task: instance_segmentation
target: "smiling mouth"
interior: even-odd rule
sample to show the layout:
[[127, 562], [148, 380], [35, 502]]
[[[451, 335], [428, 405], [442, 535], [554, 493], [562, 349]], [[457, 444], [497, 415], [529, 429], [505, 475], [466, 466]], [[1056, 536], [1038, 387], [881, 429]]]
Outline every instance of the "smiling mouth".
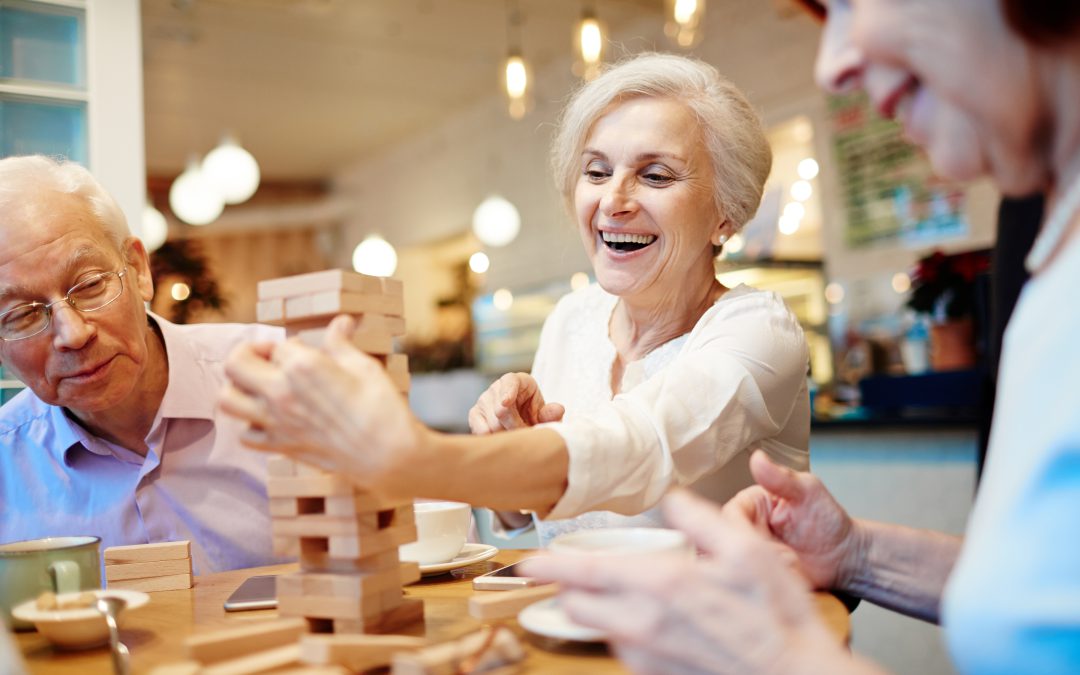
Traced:
[[609, 249], [620, 252], [634, 252], [645, 248], [655, 242], [657, 238], [655, 235], [645, 234], [617, 233], [617, 232], [600, 231], [600, 237], [603, 242]]

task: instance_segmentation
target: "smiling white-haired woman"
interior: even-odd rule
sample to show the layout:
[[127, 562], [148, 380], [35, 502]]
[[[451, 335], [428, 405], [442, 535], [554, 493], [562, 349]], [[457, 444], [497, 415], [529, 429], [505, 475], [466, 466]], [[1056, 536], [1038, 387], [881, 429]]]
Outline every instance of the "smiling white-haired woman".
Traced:
[[747, 467], [749, 450], [762, 447], [778, 463], [803, 470], [808, 464], [809, 406], [805, 382], [808, 354], [801, 327], [778, 296], [747, 287], [725, 288], [715, 279], [714, 258], [723, 243], [754, 215], [770, 168], [771, 154], [756, 114], [738, 90], [707, 64], [682, 57], [650, 54], [628, 59], [581, 88], [566, 106], [553, 151], [556, 178], [578, 227], [598, 283], [564, 297], [545, 324], [532, 374], [511, 373], [492, 385], [469, 414], [474, 436], [447, 436], [428, 430], [412, 417], [374, 361], [347, 346], [348, 320], [340, 319], [331, 332], [329, 356], [293, 344], [238, 350], [228, 368], [234, 384], [222, 397], [225, 409], [262, 428], [250, 436], [251, 442], [349, 473], [358, 484], [389, 493], [458, 500], [505, 510], [530, 508], [548, 519], [540, 528], [544, 539], [570, 528], [659, 523], [651, 509], [672, 485], [692, 485], [721, 501], [752, 482]]

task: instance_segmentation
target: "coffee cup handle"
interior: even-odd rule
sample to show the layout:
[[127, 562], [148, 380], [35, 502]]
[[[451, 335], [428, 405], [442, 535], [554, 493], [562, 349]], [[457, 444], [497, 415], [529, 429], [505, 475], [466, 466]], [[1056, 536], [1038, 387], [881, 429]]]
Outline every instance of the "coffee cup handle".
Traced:
[[58, 594], [78, 591], [80, 588], [80, 571], [78, 565], [73, 561], [57, 561], [50, 564], [49, 569], [53, 577], [55, 589]]

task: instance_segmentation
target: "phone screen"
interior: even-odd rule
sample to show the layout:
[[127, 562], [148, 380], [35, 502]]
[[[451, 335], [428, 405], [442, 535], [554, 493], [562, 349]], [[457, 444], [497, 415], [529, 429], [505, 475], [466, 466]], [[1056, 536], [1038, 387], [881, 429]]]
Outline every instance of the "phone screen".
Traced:
[[276, 590], [276, 575], [261, 575], [248, 578], [231, 594], [224, 604], [224, 610], [229, 611], [235, 611], [265, 609], [271, 609], [277, 607]]

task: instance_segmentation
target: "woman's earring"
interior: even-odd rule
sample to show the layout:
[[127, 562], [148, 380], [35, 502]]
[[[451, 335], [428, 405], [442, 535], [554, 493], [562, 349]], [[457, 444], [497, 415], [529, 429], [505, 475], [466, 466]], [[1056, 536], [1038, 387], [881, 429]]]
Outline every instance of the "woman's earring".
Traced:
[[718, 238], [716, 244], [717, 246], [721, 246], [727, 242], [728, 238], [729, 237], [725, 234], [721, 234]]

